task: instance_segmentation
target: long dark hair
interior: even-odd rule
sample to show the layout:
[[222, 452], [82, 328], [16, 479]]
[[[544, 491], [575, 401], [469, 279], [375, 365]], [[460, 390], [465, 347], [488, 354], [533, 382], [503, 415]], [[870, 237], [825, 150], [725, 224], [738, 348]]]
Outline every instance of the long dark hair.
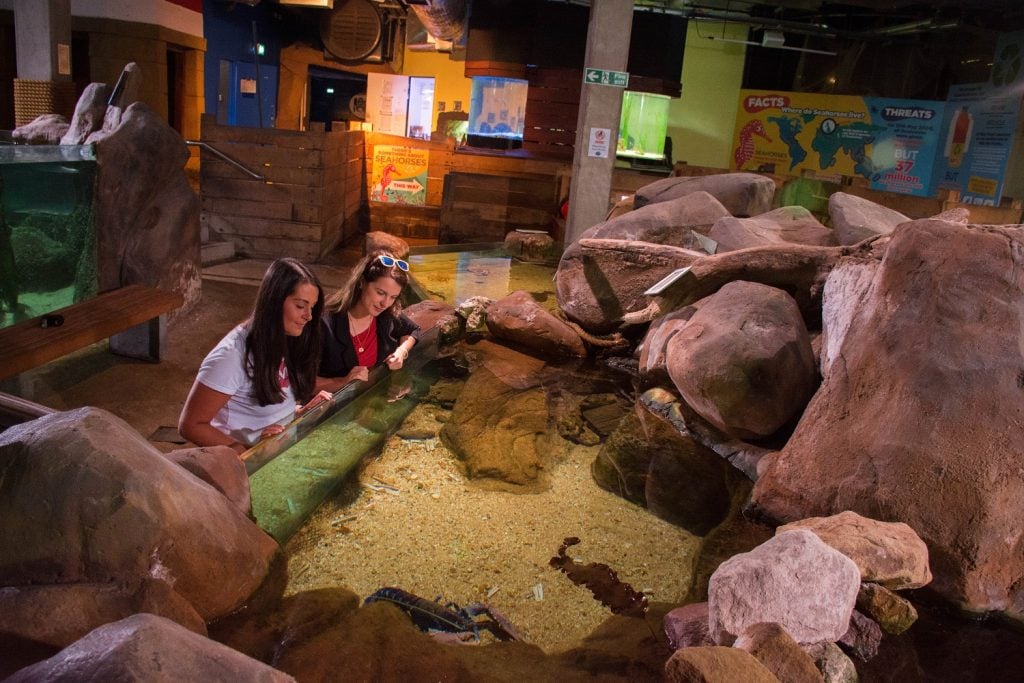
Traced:
[[[399, 284], [404, 290], [409, 281], [408, 273], [395, 266], [386, 266], [379, 260], [378, 255], [396, 258], [387, 252], [379, 251], [367, 255], [354, 266], [348, 279], [344, 286], [329, 297], [325, 305], [327, 310], [333, 313], [347, 313], [359, 299], [368, 284], [384, 276], [389, 277]], [[396, 299], [390, 307], [380, 314], [396, 317], [401, 311], [400, 299]]]
[[[273, 262], [267, 270], [260, 285], [253, 311], [247, 322], [248, 332], [246, 338], [246, 371], [253, 382], [256, 401], [262, 406], [281, 402], [285, 398], [278, 382], [279, 365], [283, 356], [286, 365], [290, 384], [296, 399], [302, 403], [312, 398], [320, 354], [321, 316], [324, 304], [323, 289], [316, 276], [301, 262], [292, 258], [281, 258]], [[311, 312], [312, 318], [304, 327], [300, 336], [292, 337], [285, 334], [283, 323], [283, 308], [286, 298], [291, 295], [300, 284], [310, 284], [317, 288], [318, 296]]]

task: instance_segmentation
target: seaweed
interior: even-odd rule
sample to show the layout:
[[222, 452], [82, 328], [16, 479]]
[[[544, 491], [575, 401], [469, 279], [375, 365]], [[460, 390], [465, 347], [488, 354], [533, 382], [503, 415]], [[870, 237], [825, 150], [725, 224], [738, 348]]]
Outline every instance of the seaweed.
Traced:
[[580, 543], [580, 539], [575, 537], [566, 537], [558, 550], [558, 554], [550, 559], [549, 564], [566, 574], [575, 584], [586, 586], [601, 603], [610, 608], [614, 614], [626, 616], [643, 618], [648, 608], [648, 601], [646, 595], [633, 589], [631, 585], [620, 580], [612, 568], [602, 563], [580, 563], [565, 553], [569, 547]]

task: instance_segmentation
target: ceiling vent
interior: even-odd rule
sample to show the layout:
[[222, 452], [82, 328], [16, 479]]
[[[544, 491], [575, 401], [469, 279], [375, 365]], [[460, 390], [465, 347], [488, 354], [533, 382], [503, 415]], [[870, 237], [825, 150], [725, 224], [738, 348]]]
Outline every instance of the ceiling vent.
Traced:
[[383, 20], [374, 3], [369, 0], [340, 0], [334, 9], [322, 21], [320, 30], [325, 49], [337, 58], [346, 61], [360, 61], [373, 54], [380, 44], [384, 31]]

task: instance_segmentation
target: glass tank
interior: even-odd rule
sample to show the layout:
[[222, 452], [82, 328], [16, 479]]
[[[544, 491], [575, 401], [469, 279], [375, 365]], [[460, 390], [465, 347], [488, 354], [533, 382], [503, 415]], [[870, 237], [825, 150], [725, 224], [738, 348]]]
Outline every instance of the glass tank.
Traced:
[[528, 84], [525, 80], [491, 77], [473, 77], [472, 82], [469, 115], [468, 140], [470, 145], [506, 149], [521, 147], [524, 129], [524, 117], [527, 98]]
[[670, 100], [667, 96], [641, 92], [625, 91], [623, 100], [617, 149], [617, 156], [641, 159], [660, 160], [664, 158], [664, 150]]
[[0, 150], [0, 328], [54, 311], [95, 295], [97, 287], [95, 244], [93, 228], [93, 196], [96, 164], [92, 146], [36, 145], [1, 145]]

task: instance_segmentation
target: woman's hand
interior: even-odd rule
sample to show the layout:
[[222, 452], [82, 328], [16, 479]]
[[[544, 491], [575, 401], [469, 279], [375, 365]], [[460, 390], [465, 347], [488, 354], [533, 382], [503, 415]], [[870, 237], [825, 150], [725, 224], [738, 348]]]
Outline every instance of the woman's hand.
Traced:
[[283, 432], [285, 428], [281, 425], [273, 424], [266, 427], [261, 431], [260, 438], [261, 441]]
[[395, 371], [401, 368], [408, 357], [408, 352], [403, 347], [399, 346], [393, 353], [386, 357], [384, 362], [390, 370]]
[[333, 398], [333, 394], [330, 392], [325, 390], [321, 390], [308, 402], [304, 405], [297, 406], [296, 411], [296, 415], [301, 415], [310, 410], [324, 403], [329, 401]]

